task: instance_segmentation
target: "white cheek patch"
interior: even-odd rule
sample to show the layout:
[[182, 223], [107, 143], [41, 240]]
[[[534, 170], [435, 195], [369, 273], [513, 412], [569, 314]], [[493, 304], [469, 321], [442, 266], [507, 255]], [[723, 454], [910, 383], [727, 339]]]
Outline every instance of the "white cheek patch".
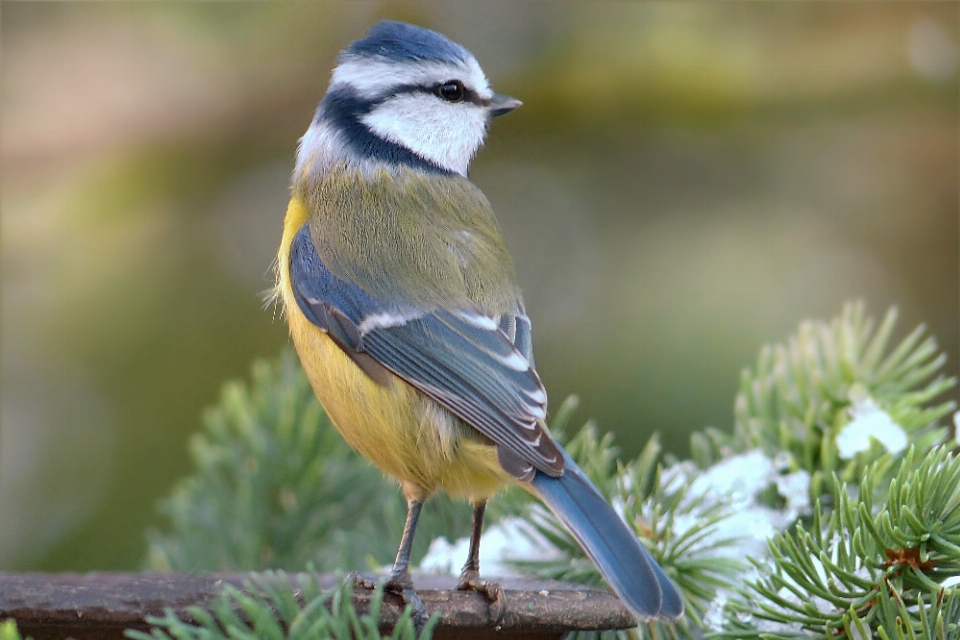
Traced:
[[488, 115], [487, 109], [469, 102], [451, 103], [445, 102], [433, 95], [424, 93], [399, 94], [387, 100], [362, 118], [362, 122], [374, 133], [380, 137], [404, 147], [421, 157], [449, 171], [465, 176], [470, 162], [482, 144], [486, 134]]

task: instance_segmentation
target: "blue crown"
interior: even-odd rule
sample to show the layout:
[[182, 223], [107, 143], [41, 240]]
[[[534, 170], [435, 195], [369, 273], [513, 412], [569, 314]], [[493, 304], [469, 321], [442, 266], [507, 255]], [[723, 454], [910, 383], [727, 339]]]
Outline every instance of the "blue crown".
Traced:
[[397, 61], [419, 61], [423, 60], [462, 63], [471, 55], [466, 49], [438, 33], [428, 29], [402, 22], [382, 20], [368, 30], [367, 37], [353, 42], [343, 53], [344, 55], [373, 56], [382, 57]]

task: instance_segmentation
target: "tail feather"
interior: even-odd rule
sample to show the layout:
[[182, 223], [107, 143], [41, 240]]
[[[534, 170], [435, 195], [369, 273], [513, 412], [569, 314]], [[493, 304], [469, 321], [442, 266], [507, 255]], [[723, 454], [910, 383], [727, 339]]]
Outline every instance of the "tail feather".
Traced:
[[565, 466], [563, 475], [556, 479], [538, 471], [531, 482], [533, 491], [564, 523], [599, 569], [613, 589], [638, 619], [664, 618], [675, 619], [683, 613], [683, 603], [675, 587], [646, 549], [641, 545], [634, 534], [602, 496], [567, 453], [563, 451]]

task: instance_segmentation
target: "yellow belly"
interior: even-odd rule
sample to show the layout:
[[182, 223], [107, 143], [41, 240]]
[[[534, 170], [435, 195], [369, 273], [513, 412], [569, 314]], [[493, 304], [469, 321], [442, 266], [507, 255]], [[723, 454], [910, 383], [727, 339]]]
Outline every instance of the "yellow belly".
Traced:
[[293, 342], [315, 393], [339, 432], [352, 447], [386, 474], [400, 481], [409, 497], [425, 498], [439, 488], [454, 496], [473, 500], [489, 498], [511, 480], [499, 464], [495, 447], [407, 383], [391, 374], [388, 385], [378, 384], [366, 375], [328, 336], [305, 317], [294, 299], [289, 279], [288, 251], [293, 237], [305, 219], [303, 207], [294, 199], [288, 211], [279, 258], [281, 299]]

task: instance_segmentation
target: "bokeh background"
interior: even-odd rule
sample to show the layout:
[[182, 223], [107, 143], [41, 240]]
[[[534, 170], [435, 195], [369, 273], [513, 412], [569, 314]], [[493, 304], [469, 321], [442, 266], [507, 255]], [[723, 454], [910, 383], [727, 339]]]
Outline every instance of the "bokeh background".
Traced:
[[708, 425], [729, 429], [739, 370], [753, 362], [761, 344], [785, 338], [802, 318], [834, 316], [846, 299], [863, 299], [876, 316], [897, 304], [901, 333], [924, 321], [948, 354], [947, 372], [957, 375], [960, 296], [960, 86], [957, 81], [960, 4], [943, 2], [639, 3], [439, 2], [3, 3], [0, 18], [2, 114], [2, 415], [0, 438], [0, 568], [22, 570], [137, 569], [143, 561], [145, 527], [160, 524], [154, 505], [189, 468], [186, 442], [225, 379], [245, 376], [254, 357], [275, 357], [288, 342], [282, 319], [262, 306], [260, 293], [269, 288], [295, 146], [325, 89], [336, 53], [381, 17], [405, 19], [440, 30], [474, 51], [498, 90], [522, 98], [526, 106], [497, 123], [471, 174], [498, 211], [533, 316], [538, 365], [555, 404], [574, 391], [582, 398], [580, 414], [615, 432], [625, 454], [635, 453], [656, 429], [669, 449], [683, 456], [690, 431]]

